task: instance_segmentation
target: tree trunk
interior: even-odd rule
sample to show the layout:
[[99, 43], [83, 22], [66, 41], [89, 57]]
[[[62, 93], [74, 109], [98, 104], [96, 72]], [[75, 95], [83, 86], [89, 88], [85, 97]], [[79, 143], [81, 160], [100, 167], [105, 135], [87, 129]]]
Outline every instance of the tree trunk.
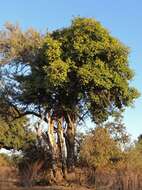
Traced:
[[49, 143], [49, 146], [51, 154], [51, 164], [54, 177], [56, 178], [56, 144], [54, 134], [54, 119], [53, 121], [50, 115], [50, 113], [48, 113], [48, 135], [49, 141], [48, 139]]
[[37, 124], [37, 126], [35, 126], [38, 142], [39, 145], [42, 146], [42, 138], [49, 147], [50, 152], [51, 156], [51, 166], [53, 173], [54, 178], [56, 178], [56, 144], [54, 134], [54, 120], [51, 118], [50, 113], [48, 113], [47, 118], [46, 118], [48, 122], [48, 130], [46, 134], [46, 136], [42, 131], [41, 126], [43, 119], [44, 121], [44, 117], [43, 115], [41, 119]]
[[76, 125], [74, 120], [68, 115], [67, 129], [66, 134], [66, 139], [67, 155], [67, 167], [69, 172], [74, 170], [75, 160], [75, 133]]
[[66, 150], [65, 146], [66, 148], [65, 141], [65, 140], [63, 132], [63, 128], [62, 124], [63, 126], [63, 121], [61, 117], [59, 120], [58, 118], [58, 126], [57, 130], [58, 136], [58, 141], [60, 152], [60, 156], [62, 167], [63, 176], [66, 180]]

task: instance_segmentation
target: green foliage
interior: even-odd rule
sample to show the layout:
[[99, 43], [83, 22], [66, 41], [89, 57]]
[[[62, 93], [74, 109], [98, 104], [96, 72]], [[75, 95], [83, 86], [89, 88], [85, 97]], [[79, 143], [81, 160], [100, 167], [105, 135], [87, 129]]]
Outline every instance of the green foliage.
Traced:
[[[101, 24], [92, 19], [84, 18], [77, 18], [73, 20], [72, 25], [68, 28], [63, 29], [55, 31], [51, 34], [52, 37], [60, 42], [62, 51], [61, 57], [64, 62], [68, 63], [69, 59], [68, 86], [61, 90], [65, 91], [64, 95], [67, 94], [66, 98], [67, 98], [69, 102], [72, 96], [72, 104], [79, 104], [78, 99], [80, 99], [84, 102], [94, 121], [98, 123], [106, 119], [112, 112], [116, 108], [120, 109], [131, 104], [134, 98], [135, 98], [139, 95], [136, 90], [128, 86], [128, 82], [133, 76], [133, 71], [129, 68], [128, 61], [128, 48], [124, 46], [121, 42], [111, 36], [108, 31], [101, 26]], [[73, 88], [75, 93], [71, 93]], [[66, 92], [70, 92], [71, 96]]]
[[59, 86], [66, 82], [67, 80], [68, 65], [61, 60], [57, 60], [53, 62], [52, 62], [49, 67], [45, 66], [44, 69], [45, 69], [45, 73], [47, 73], [46, 78], [47, 76], [47, 81], [53, 86]]
[[[138, 97], [139, 94], [135, 88], [130, 87], [129, 82], [133, 77], [133, 72], [129, 66], [128, 61], [129, 49], [118, 40], [110, 35], [110, 34], [100, 23], [93, 19], [80, 17], [74, 19], [70, 27], [54, 31], [46, 34], [46, 36], [42, 37], [36, 31], [30, 30], [24, 33], [16, 26], [8, 26], [8, 36], [1, 32], [0, 52], [3, 54], [1, 63], [5, 62], [11, 64], [15, 63], [16, 66], [22, 65], [29, 70], [25, 73], [24, 70], [14, 74], [14, 80], [18, 83], [16, 92], [11, 93], [16, 105], [21, 105], [24, 109], [39, 113], [43, 107], [47, 110], [53, 110], [57, 113], [74, 113], [74, 115], [85, 115], [85, 113], [92, 118], [94, 122], [99, 123], [107, 119], [115, 110], [123, 108], [132, 104], [133, 100]], [[9, 48], [6, 51], [7, 44]]]
[[0, 124], [0, 146], [1, 148], [5, 148], [11, 150], [9, 149], [14, 149], [18, 150], [23, 149], [26, 144], [27, 143], [31, 144], [32, 143], [35, 141], [36, 137], [34, 133], [27, 128], [26, 123], [27, 125], [27, 120], [26, 118], [18, 119], [14, 121], [10, 122], [8, 122], [4, 121], [1, 117]]

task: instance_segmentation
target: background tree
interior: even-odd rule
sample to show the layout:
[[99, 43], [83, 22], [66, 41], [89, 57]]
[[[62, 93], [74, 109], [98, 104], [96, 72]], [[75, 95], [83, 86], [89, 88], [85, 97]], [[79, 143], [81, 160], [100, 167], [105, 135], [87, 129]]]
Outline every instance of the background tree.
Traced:
[[95, 171], [98, 168], [102, 168], [106, 166], [109, 166], [111, 163], [112, 158], [120, 155], [121, 154], [121, 150], [118, 148], [117, 143], [113, 140], [108, 131], [106, 128], [98, 127], [96, 127], [95, 130], [94, 130], [87, 135], [86, 136], [82, 143], [81, 148], [80, 155], [83, 163], [88, 165], [88, 167], [92, 167]]
[[36, 134], [30, 130], [27, 126], [27, 119], [25, 118], [21, 118], [16, 120], [12, 122], [10, 121], [11, 122], [6, 121], [0, 117], [0, 148], [4, 148], [8, 150], [13, 150], [11, 149], [18, 150], [22, 150], [28, 145], [26, 144], [31, 144], [35, 143], [36, 139]]
[[126, 127], [123, 121], [123, 119], [122, 112], [116, 112], [115, 114], [114, 112], [112, 119], [111, 117], [111, 121], [106, 122], [104, 125], [104, 128], [105, 126], [108, 130], [110, 134], [114, 140], [120, 147], [121, 148], [123, 148], [124, 149], [126, 145], [130, 142], [130, 136], [127, 132]]

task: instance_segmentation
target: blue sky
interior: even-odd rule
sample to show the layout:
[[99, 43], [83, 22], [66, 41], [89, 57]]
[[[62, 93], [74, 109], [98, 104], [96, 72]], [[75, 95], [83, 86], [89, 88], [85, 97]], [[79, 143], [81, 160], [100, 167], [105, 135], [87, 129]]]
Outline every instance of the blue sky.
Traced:
[[[10, 21], [13, 23], [19, 22], [21, 26], [24, 30], [25, 29], [32, 26], [42, 32], [46, 31], [47, 29], [50, 31], [59, 28], [64, 27], [69, 25], [72, 18], [76, 16], [91, 17], [96, 19], [102, 23], [111, 33], [111, 34], [119, 39], [128, 46], [131, 50], [130, 58], [129, 59], [131, 68], [135, 70], [135, 77], [132, 82], [133, 86], [137, 87], [142, 94], [142, 36], [142, 28], [141, 24], [142, 20], [142, 0], [121, 0], [117, 1], [111, 0], [10, 0], [5, 0], [0, 2], [0, 29], [6, 21]], [[129, 133], [135, 138], [142, 132], [142, 96], [134, 103], [134, 107], [126, 109], [124, 120], [126, 124]]]

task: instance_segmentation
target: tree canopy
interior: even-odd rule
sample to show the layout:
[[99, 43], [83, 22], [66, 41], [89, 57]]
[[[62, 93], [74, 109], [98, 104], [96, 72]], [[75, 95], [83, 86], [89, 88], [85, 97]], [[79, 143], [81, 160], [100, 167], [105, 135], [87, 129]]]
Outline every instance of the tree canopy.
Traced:
[[63, 112], [70, 111], [87, 113], [96, 123], [104, 120], [116, 109], [120, 109], [131, 104], [138, 94], [136, 90], [132, 87], [130, 87], [129, 82], [133, 77], [133, 71], [129, 68], [128, 57], [129, 51], [127, 47], [123, 45], [120, 41], [110, 35], [110, 33], [98, 22], [93, 19], [85, 18], [75, 18], [70, 27], [47, 33], [44, 37], [37, 32], [31, 29], [26, 32], [22, 32], [18, 26], [7, 25], [7, 31], [1, 31], [0, 40], [1, 65], [9, 65], [11, 69], [6, 68], [6, 71], [13, 76], [8, 78], [8, 80], [12, 81], [7, 84], [13, 86], [15, 81], [15, 88], [10, 89], [12, 94], [10, 101], [20, 110], [32, 111], [35, 113], [40, 114], [41, 109], [45, 108], [51, 110], [59, 110]]

